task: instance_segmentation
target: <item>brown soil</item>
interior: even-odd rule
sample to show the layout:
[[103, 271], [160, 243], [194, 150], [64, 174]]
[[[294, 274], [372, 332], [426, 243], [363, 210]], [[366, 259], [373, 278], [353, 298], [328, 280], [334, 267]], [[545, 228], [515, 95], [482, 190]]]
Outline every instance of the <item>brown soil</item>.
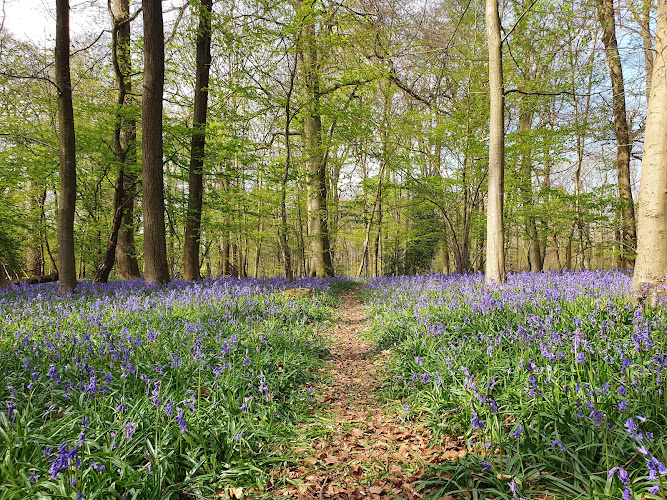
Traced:
[[425, 465], [458, 458], [466, 453], [464, 443], [457, 439], [438, 444], [433, 443], [431, 433], [414, 418], [406, 420], [407, 413], [399, 402], [385, 402], [380, 396], [379, 381], [384, 378], [385, 363], [389, 361], [391, 355], [387, 350], [376, 354], [372, 344], [360, 337], [367, 327], [363, 307], [354, 290], [341, 295], [342, 302], [336, 322], [322, 333], [332, 338], [331, 356], [322, 370], [326, 382], [313, 388], [319, 408], [331, 418], [306, 425], [305, 434], [321, 435], [306, 446], [296, 446], [291, 449], [299, 457], [293, 465], [285, 469], [270, 471], [275, 480], [265, 493], [275, 498], [316, 499], [387, 499], [391, 498], [412, 499], [422, 498], [424, 492], [417, 491], [414, 483], [423, 476]]

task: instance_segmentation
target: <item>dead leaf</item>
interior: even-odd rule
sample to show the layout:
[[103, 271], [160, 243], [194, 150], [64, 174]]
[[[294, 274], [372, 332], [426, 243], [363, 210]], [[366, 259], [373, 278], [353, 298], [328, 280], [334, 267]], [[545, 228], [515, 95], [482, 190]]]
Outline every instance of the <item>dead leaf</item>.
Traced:
[[401, 475], [403, 472], [402, 468], [396, 465], [390, 465], [389, 468], [389, 474], [396, 475]]
[[356, 438], [360, 438], [363, 437], [364, 433], [361, 429], [357, 428], [353, 428], [351, 432], [352, 436]]
[[378, 494], [382, 493], [385, 489], [385, 485], [383, 484], [380, 484], [372, 486], [369, 488], [369, 492], [373, 494]]

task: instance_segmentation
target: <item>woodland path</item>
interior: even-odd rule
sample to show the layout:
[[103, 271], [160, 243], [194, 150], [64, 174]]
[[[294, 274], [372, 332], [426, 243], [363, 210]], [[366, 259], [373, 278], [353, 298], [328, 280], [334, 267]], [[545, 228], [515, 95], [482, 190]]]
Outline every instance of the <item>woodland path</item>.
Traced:
[[326, 416], [303, 426], [304, 435], [314, 436], [308, 444], [295, 445], [292, 450], [299, 458], [286, 469], [271, 471], [280, 487], [271, 487], [265, 492], [276, 498], [319, 499], [335, 498], [344, 500], [363, 499], [416, 499], [428, 496], [416, 489], [414, 483], [423, 476], [425, 465], [455, 459], [465, 454], [465, 444], [458, 439], [448, 440], [437, 445], [431, 442], [431, 433], [421, 425], [418, 419], [406, 418], [407, 413], [400, 402], [382, 400], [380, 382], [386, 378], [384, 371], [391, 355], [389, 351], [376, 352], [372, 343], [362, 337], [367, 325], [367, 318], [356, 290], [350, 290], [341, 295], [342, 305], [338, 308], [335, 322], [321, 333], [332, 337], [331, 355], [322, 370], [324, 381], [313, 388], [319, 408]]

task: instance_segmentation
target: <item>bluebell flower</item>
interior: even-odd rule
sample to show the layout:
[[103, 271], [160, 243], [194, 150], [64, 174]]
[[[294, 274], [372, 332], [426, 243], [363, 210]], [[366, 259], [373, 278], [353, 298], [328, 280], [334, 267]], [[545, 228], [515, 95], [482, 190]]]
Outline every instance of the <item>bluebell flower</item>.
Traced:
[[472, 410], [473, 415], [471, 419], [471, 421], [473, 429], [477, 430], [481, 430], [485, 429], [486, 425], [486, 423], [478, 418], [477, 412], [474, 410]]
[[177, 416], [177, 424], [179, 425], [181, 434], [185, 433], [187, 428], [186, 423], [185, 415], [183, 409], [179, 407], [176, 408]]

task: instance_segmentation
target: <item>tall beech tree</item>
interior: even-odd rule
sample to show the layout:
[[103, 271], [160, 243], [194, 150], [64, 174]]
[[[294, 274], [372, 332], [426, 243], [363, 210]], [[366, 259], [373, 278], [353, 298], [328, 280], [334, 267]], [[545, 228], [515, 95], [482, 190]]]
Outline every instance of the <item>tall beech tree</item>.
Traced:
[[114, 71], [118, 87], [116, 124], [114, 130], [114, 151], [119, 167], [123, 172], [123, 181], [122, 222], [118, 234], [116, 248], [116, 275], [123, 280], [141, 277], [137, 256], [135, 241], [135, 200], [138, 194], [140, 183], [137, 162], [136, 124], [137, 104], [133, 96], [131, 55], [130, 50], [130, 36], [131, 30], [129, 12], [129, 0], [114, 0], [112, 15], [112, 21], [116, 38], [112, 35]]
[[56, 83], [58, 90], [59, 157], [60, 161], [60, 197], [58, 213], [58, 250], [59, 288], [62, 293], [74, 290], [77, 285], [74, 233], [74, 220], [76, 204], [76, 147], [70, 71], [70, 60], [69, 49], [70, 45], [69, 18], [70, 12], [68, 0], [56, 0], [56, 26], [55, 65]]
[[503, 206], [504, 164], [504, 94], [500, 22], [497, 0], [486, 0], [486, 14], [489, 66], [490, 118], [488, 191], [487, 218], [487, 245], [485, 270], [487, 283], [502, 283], [505, 278], [505, 266]]
[[622, 240], [621, 251], [622, 263], [624, 267], [632, 268], [634, 264], [634, 253], [636, 246], [636, 225], [630, 175], [631, 136], [626, 107], [624, 79], [616, 34], [614, 0], [598, 0], [598, 17], [603, 29], [602, 39], [605, 49], [606, 58], [612, 87], [612, 102], [617, 151], [616, 161], [619, 204], [621, 215], [621, 236]]
[[651, 304], [656, 304], [660, 296], [667, 296], [667, 0], [660, 0], [658, 10], [651, 89], [648, 107], [638, 209], [638, 241], [637, 256], [633, 279], [633, 289], [646, 297]]
[[199, 21], [196, 41], [196, 79], [194, 95], [194, 113], [193, 120], [188, 184], [189, 188], [184, 247], [184, 280], [196, 280], [200, 278], [200, 270], [199, 253], [202, 209], [203, 199], [203, 170], [205, 148], [208, 99], [208, 92], [211, 58], [211, 30], [212, 0], [201, 0], [198, 13]]
[[306, 107], [303, 120], [304, 132], [304, 145], [307, 157], [308, 213], [308, 234], [310, 243], [312, 263], [310, 269], [310, 274], [318, 277], [333, 276], [334, 271], [331, 259], [330, 241], [328, 231], [326, 162], [323, 142], [322, 119], [320, 106], [321, 102], [320, 69], [314, 0], [291, 0], [301, 23], [301, 40], [302, 46], [301, 69], [305, 80], [306, 94]]
[[[114, 160], [117, 166], [112, 224], [108, 239], [104, 261], [97, 270], [93, 281], [106, 282], [115, 262], [117, 254], [120, 253], [119, 263], [124, 269], [118, 274], [122, 277], [127, 274], [133, 275], [138, 269], [133, 253], [133, 248], [128, 249], [128, 236], [122, 241], [121, 250], [117, 253], [119, 237], [126, 212], [133, 206], [136, 178], [133, 172], [133, 166], [136, 161], [136, 122], [131, 108], [133, 104], [131, 76], [129, 0], [114, 0], [110, 10], [112, 21], [112, 58], [117, 90], [115, 119], [113, 137]], [[133, 231], [132, 225], [124, 232]]]
[[143, 0], [144, 38], [144, 74], [142, 94], [142, 176], [144, 235], [144, 276], [148, 283], [164, 283], [169, 281], [169, 269], [166, 250], [163, 151], [163, 125], [162, 121], [164, 78], [164, 33], [161, 0]]

